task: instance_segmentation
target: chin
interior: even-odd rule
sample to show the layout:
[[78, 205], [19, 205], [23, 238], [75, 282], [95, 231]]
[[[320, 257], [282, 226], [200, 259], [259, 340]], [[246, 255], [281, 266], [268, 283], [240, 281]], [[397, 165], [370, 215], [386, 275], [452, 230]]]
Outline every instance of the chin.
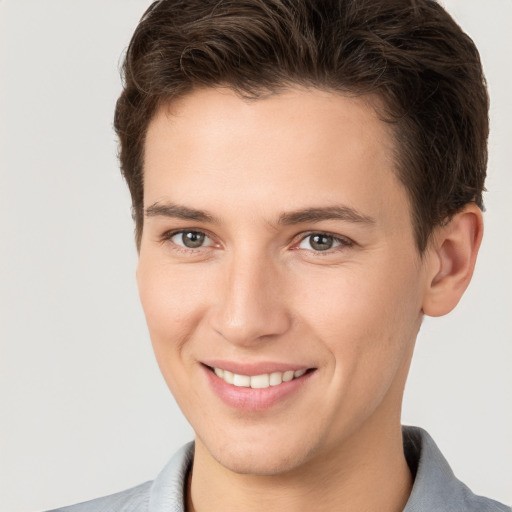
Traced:
[[273, 476], [290, 472], [301, 466], [310, 456], [315, 447], [304, 445], [303, 441], [296, 443], [283, 439], [275, 438], [269, 443], [269, 436], [261, 436], [260, 441], [240, 441], [226, 445], [220, 446], [215, 443], [203, 443], [214, 460], [225, 468], [237, 474], [260, 476]]
[[269, 453], [263, 454], [263, 453], [256, 457], [238, 453], [230, 454], [222, 454], [216, 458], [217, 462], [227, 469], [235, 473], [239, 474], [259, 476], [274, 476], [287, 473], [300, 466], [302, 458], [281, 453], [272, 453], [267, 449]]

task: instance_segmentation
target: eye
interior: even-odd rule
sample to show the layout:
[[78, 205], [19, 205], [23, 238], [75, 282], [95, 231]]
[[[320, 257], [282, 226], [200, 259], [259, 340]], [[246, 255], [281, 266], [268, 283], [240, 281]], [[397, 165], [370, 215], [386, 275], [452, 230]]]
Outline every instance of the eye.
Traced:
[[187, 230], [177, 232], [173, 233], [169, 238], [172, 242], [178, 246], [190, 249], [194, 249], [206, 246], [212, 245], [212, 240], [204, 233], [199, 231]]
[[319, 252], [326, 251], [341, 246], [349, 246], [353, 243], [347, 239], [341, 237], [337, 237], [324, 233], [311, 233], [302, 239], [298, 247], [300, 249], [305, 249]]

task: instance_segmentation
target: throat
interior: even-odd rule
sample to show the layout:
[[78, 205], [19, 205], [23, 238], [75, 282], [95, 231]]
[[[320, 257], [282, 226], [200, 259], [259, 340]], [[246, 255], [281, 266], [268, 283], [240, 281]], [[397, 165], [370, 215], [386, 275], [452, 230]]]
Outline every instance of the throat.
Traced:
[[205, 512], [213, 510], [236, 510], [240, 512], [298, 512], [314, 510], [343, 510], [347, 512], [359, 512], [363, 510], [379, 510], [379, 512], [401, 512], [405, 506], [412, 488], [413, 479], [402, 450], [392, 460], [388, 459], [382, 467], [369, 460], [367, 464], [339, 464], [346, 457], [335, 457], [337, 463], [333, 464], [333, 458], [328, 457], [323, 460], [314, 460], [309, 464], [283, 474], [273, 475], [258, 475], [240, 474], [229, 470], [212, 459], [210, 455], [204, 453], [205, 447], [196, 441], [196, 457], [187, 478], [185, 501], [189, 512]]

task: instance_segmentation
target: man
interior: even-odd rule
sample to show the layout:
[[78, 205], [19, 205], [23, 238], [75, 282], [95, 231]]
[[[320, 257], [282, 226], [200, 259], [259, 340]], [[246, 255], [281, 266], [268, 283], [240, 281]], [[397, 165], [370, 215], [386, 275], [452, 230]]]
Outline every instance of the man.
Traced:
[[422, 429], [401, 429], [400, 415], [402, 396], [417, 334], [424, 315], [441, 316], [454, 308], [470, 282], [482, 236], [482, 193], [485, 179], [488, 101], [478, 54], [472, 42], [436, 2], [250, 0], [165, 2], [153, 3], [136, 29], [125, 60], [125, 88], [117, 104], [115, 124], [121, 143], [121, 168], [131, 190], [139, 254], [138, 285], [156, 357], [168, 385], [195, 432], [195, 444], [184, 447], [154, 481], [68, 510], [255, 510], [506, 511], [509, 507], [476, 495], [455, 478], [431, 438]]

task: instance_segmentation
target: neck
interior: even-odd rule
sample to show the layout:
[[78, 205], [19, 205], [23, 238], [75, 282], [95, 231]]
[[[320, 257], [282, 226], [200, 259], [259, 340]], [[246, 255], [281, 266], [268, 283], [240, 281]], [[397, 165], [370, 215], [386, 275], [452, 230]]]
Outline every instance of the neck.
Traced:
[[270, 476], [262, 476], [237, 474], [222, 466], [213, 459], [204, 445], [197, 439], [192, 476], [189, 483], [187, 506], [188, 512], [205, 512], [211, 510], [237, 510], [241, 512], [261, 511], [274, 512], [321, 510], [343, 510], [347, 512], [359, 512], [363, 510], [377, 510], [381, 512], [398, 512], [403, 510], [412, 486], [412, 478], [404, 456], [400, 423], [396, 421], [393, 426], [382, 428], [382, 422], [370, 422], [351, 436], [337, 449], [310, 459], [307, 464], [283, 474]]

